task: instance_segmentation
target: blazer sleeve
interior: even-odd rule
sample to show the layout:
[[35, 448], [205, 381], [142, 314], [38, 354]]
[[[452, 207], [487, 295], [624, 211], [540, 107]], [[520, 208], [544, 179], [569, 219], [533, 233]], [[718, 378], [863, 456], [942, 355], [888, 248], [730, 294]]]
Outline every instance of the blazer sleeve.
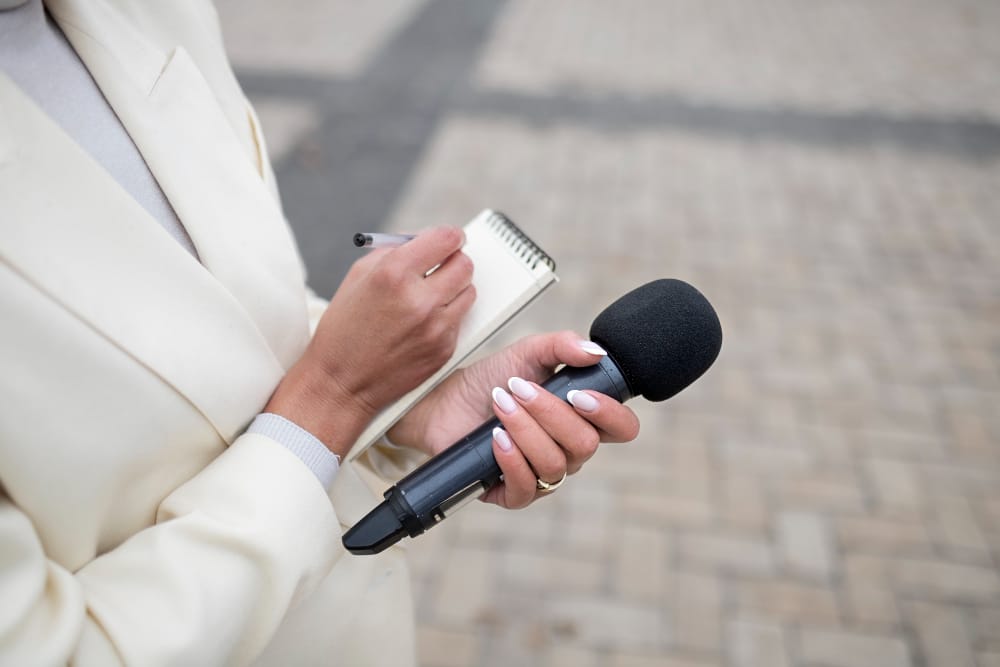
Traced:
[[219, 458], [161, 502], [155, 524], [72, 573], [47, 558], [30, 520], [0, 489], [0, 653], [2, 665], [145, 665], [247, 664], [262, 650], [289, 609], [317, 586], [343, 552], [339, 542], [339, 525], [328, 497], [307, 468], [281, 445], [260, 435], [246, 434], [237, 439]]

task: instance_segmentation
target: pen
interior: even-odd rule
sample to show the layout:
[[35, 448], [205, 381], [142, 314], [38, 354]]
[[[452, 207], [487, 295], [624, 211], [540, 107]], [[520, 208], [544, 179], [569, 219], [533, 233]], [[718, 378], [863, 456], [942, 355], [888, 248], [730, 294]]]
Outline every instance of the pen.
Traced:
[[394, 247], [402, 245], [414, 238], [414, 234], [365, 233], [356, 233], [353, 238], [354, 246], [361, 248], [371, 248]]

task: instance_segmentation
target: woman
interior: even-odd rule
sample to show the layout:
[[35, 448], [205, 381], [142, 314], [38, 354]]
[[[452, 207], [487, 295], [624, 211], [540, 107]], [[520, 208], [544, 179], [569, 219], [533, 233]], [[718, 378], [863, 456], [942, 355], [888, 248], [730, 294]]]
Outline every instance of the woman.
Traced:
[[458, 323], [475, 298], [460, 229], [432, 228], [401, 248], [373, 252], [355, 264], [328, 305], [308, 293], [297, 251], [284, 219], [258, 124], [225, 59], [214, 10], [208, 2], [153, 3], [124, 0], [0, 0], [0, 343], [0, 664], [411, 664], [415, 661], [410, 594], [403, 551], [396, 546], [376, 556], [351, 557], [339, 545], [340, 532], [374, 506], [376, 477], [394, 478], [495, 413], [506, 428], [493, 447], [506, 481], [485, 499], [513, 509], [539, 497], [538, 481], [553, 483], [578, 470], [601, 441], [634, 439], [639, 425], [630, 409], [594, 392], [579, 393], [573, 407], [535, 385], [559, 364], [588, 365], [598, 361], [601, 349], [569, 332], [531, 337], [452, 376], [425, 399], [357, 462], [338, 464], [374, 413], [421, 382], [451, 354]]

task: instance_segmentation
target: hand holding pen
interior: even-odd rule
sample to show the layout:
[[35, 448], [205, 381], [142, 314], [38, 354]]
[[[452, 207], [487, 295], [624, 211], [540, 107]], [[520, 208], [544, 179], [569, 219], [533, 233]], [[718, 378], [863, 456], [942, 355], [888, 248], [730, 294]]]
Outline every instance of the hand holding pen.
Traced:
[[460, 322], [473, 303], [472, 261], [460, 251], [465, 241], [461, 228], [439, 227], [425, 231], [398, 248], [369, 253], [355, 262], [330, 302], [303, 357], [291, 368], [272, 398], [267, 410], [284, 416], [323, 440], [336, 454], [343, 455], [377, 412], [421, 383], [453, 354]]

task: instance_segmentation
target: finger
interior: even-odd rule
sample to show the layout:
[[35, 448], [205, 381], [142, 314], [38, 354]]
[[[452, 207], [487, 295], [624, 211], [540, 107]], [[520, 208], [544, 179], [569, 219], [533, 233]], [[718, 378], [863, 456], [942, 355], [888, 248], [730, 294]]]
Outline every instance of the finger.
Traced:
[[471, 308], [476, 298], [475, 286], [469, 285], [450, 302], [441, 307], [439, 313], [436, 334], [449, 343], [449, 346], [454, 347], [460, 331], [462, 320]]
[[627, 442], [635, 439], [638, 435], [640, 426], [638, 417], [631, 409], [612, 398], [598, 392], [587, 390], [576, 390], [569, 392], [568, 399], [575, 410], [600, 431], [600, 440], [604, 442]]
[[504, 389], [497, 387], [491, 392], [494, 400], [494, 411], [506, 431], [512, 438], [534, 472], [536, 478], [552, 483], [558, 482], [567, 471], [567, 462], [565, 453], [538, 422], [513, 399]]
[[573, 474], [579, 470], [582, 465], [594, 455], [600, 443], [600, 434], [598, 429], [568, 403], [534, 383], [518, 377], [512, 377], [508, 382], [508, 387], [518, 402], [564, 452], [568, 473]]
[[446, 317], [452, 322], [454, 326], [458, 326], [465, 315], [471, 308], [475, 301], [477, 294], [476, 287], [471, 284], [467, 286], [448, 303], [444, 305], [442, 310]]
[[461, 251], [457, 251], [445, 259], [430, 275], [426, 276], [426, 285], [440, 295], [445, 303], [450, 302], [467, 287], [472, 283], [474, 267], [471, 259]]
[[484, 501], [494, 503], [512, 509], [522, 508], [530, 504], [536, 495], [536, 476], [518, 447], [514, 444], [509, 434], [503, 428], [494, 428], [493, 449], [494, 456], [503, 475], [503, 483], [494, 487], [482, 497]]
[[411, 275], [425, 275], [432, 269], [443, 263], [451, 255], [460, 249], [465, 241], [465, 234], [460, 228], [447, 226], [443, 226], [430, 229], [420, 233], [412, 240], [393, 250], [404, 271]]
[[[558, 367], [563, 364], [576, 367], [585, 367], [598, 363], [607, 353], [599, 345], [572, 331], [560, 332], [530, 336], [520, 340], [515, 345], [518, 355], [551, 374]], [[544, 374], [538, 377], [531, 377], [532, 380], [540, 380], [547, 376]]]

